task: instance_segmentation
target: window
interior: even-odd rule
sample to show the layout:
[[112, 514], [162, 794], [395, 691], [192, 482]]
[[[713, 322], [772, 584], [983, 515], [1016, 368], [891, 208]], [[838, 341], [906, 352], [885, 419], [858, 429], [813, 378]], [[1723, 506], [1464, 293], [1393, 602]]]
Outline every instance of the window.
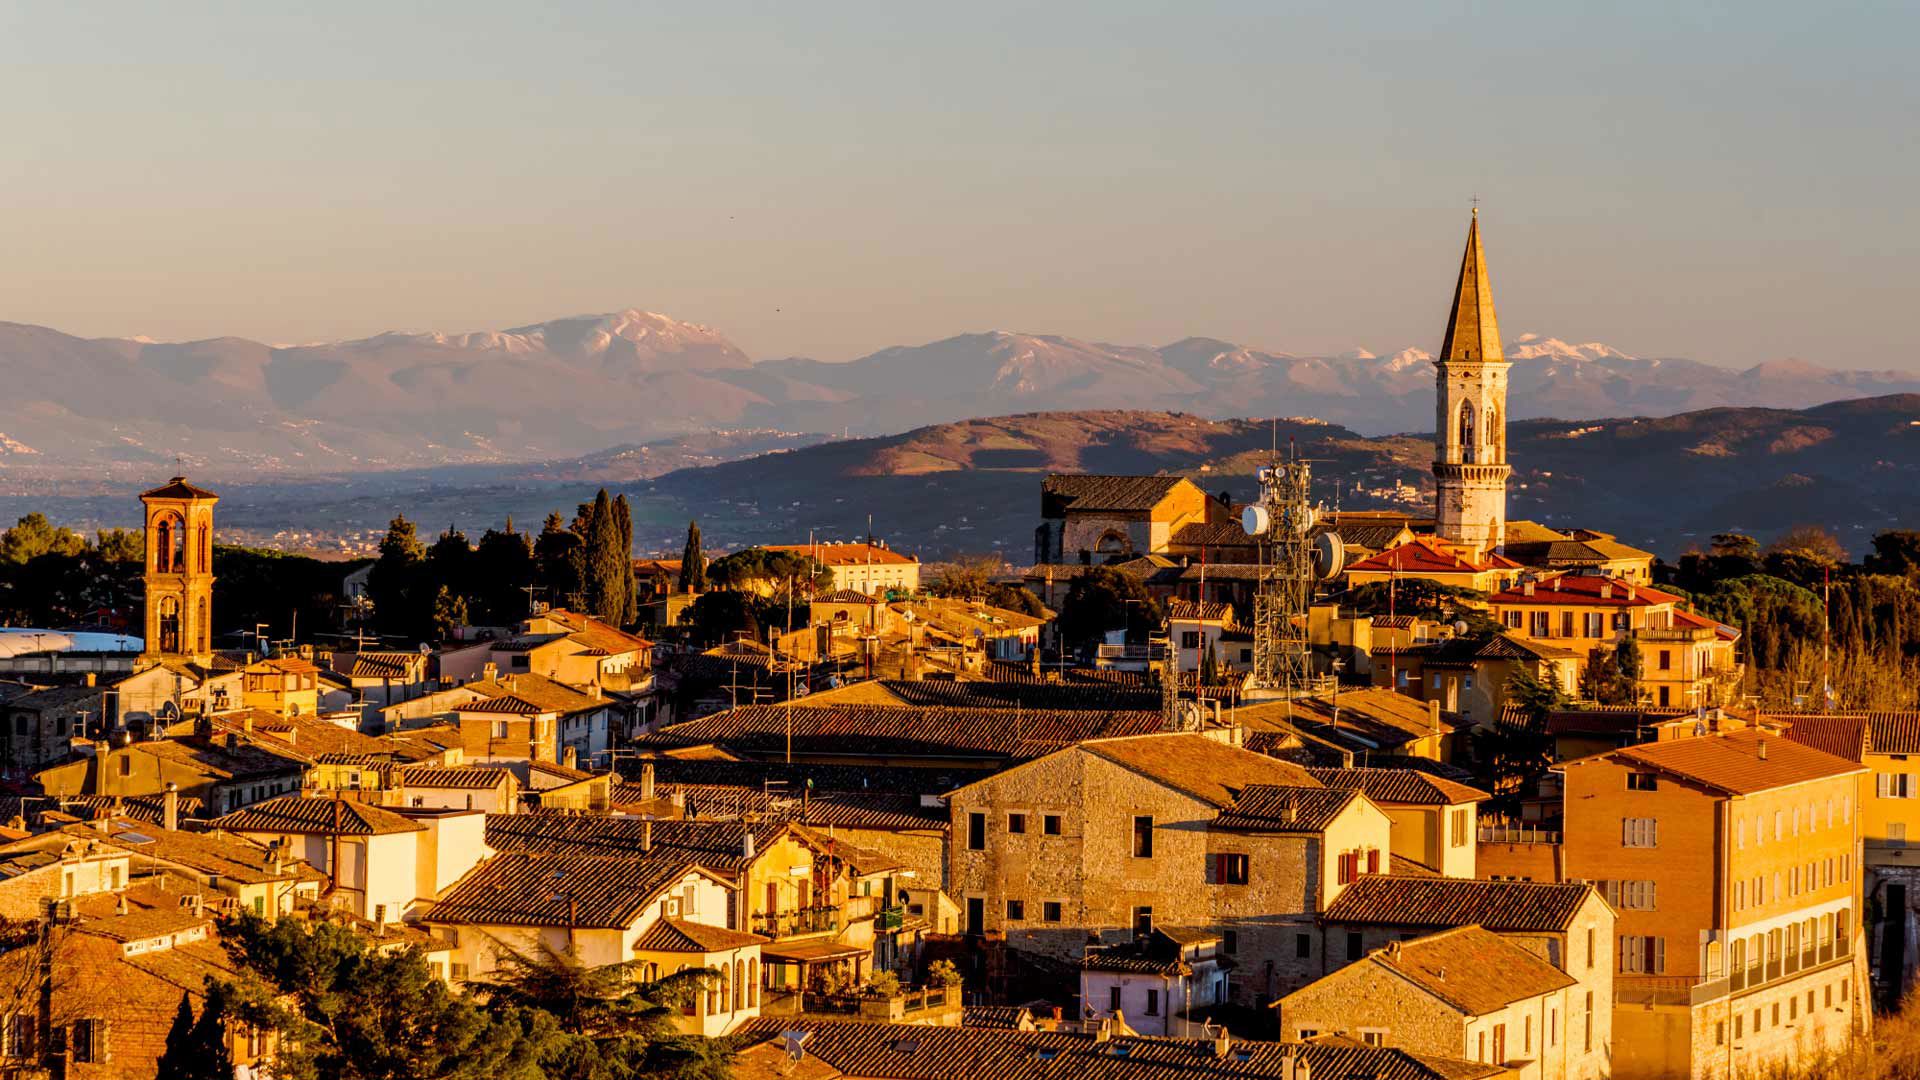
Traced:
[[1585, 631], [1584, 636], [1588, 638], [1601, 638], [1606, 636], [1605, 618], [1603, 613], [1595, 612], [1588, 612], [1585, 617]]
[[1133, 819], [1133, 856], [1137, 858], [1151, 858], [1153, 854], [1153, 818], [1149, 815], [1136, 815]]
[[1159, 989], [1150, 987], [1146, 992], [1145, 1016], [1159, 1016]]
[[1136, 937], [1143, 938], [1150, 936], [1153, 928], [1153, 909], [1149, 906], [1136, 906], [1133, 910], [1133, 927]]
[[1010, 921], [1021, 921], [1025, 920], [1024, 901], [1019, 899], [1007, 899], [1006, 904], [1006, 918]]
[[1521, 628], [1523, 624], [1523, 613], [1517, 610], [1509, 610], [1504, 613], [1504, 623], [1506, 627], [1517, 630]]
[[1181, 637], [1181, 647], [1184, 649], [1196, 649], [1200, 647], [1200, 638], [1201, 636], [1199, 631], [1183, 631]]
[[1386, 1030], [1375, 1028], [1363, 1028], [1358, 1030], [1364, 1044], [1371, 1047], [1381, 1047], [1385, 1045]]
[[1669, 707], [1671, 704], [1671, 688], [1665, 685], [1658, 686], [1658, 704], [1662, 707]]
[[1061, 816], [1056, 814], [1043, 815], [1043, 834], [1056, 836], [1061, 834]]
[[1641, 848], [1652, 848], [1657, 846], [1657, 820], [1653, 818], [1623, 818], [1622, 845], [1626, 847]]
[[1465, 847], [1470, 841], [1469, 834], [1469, 812], [1465, 809], [1455, 809], [1450, 812], [1451, 822], [1450, 828], [1451, 834], [1451, 847]]
[[1246, 885], [1249, 879], [1249, 855], [1234, 853], [1215, 854], [1215, 878], [1217, 883], [1229, 885]]
[[1545, 1040], [1548, 1047], [1556, 1046], [1558, 1042], [1559, 1022], [1557, 1008], [1552, 1008], [1549, 1012], [1548, 1020], [1544, 1030]]
[[1502, 1024], [1495, 1024], [1493, 1030], [1493, 1062], [1503, 1063], [1507, 1060], [1506, 1045], [1506, 1026]]
[[1109, 997], [1109, 1012], [1116, 1014], [1120, 1012], [1122, 1008], [1121, 989], [1118, 985], [1110, 988]]
[[1671, 650], [1663, 649], [1658, 651], [1657, 666], [1658, 670], [1665, 671], [1671, 670]]
[[1346, 952], [1348, 961], [1358, 961], [1363, 956], [1363, 944], [1362, 935], [1356, 931], [1347, 933]]
[[1586, 959], [1586, 966], [1591, 970], [1594, 966], [1596, 953], [1595, 949], [1596, 933], [1594, 929], [1590, 927], [1585, 931]]
[[1550, 637], [1550, 613], [1543, 611], [1531, 612], [1530, 628], [1532, 636], [1542, 638]]
[[1654, 910], [1656, 906], [1656, 882], [1652, 880], [1611, 880], [1602, 882], [1602, 892], [1613, 906], [1622, 910]]
[[1569, 638], [1575, 636], [1575, 614], [1570, 611], [1562, 611], [1561, 616], [1561, 631], [1560, 636]]
[[1053, 923], [1061, 923], [1063, 916], [1063, 905], [1058, 901], [1044, 901], [1042, 907], [1042, 918], [1044, 922]]
[[1222, 943], [1221, 948], [1224, 953], [1230, 955], [1237, 953], [1237, 930], [1227, 929], [1222, 931]]
[[1663, 937], [1644, 935], [1620, 935], [1620, 971], [1624, 973], [1643, 974], [1664, 974], [1664, 941]]
[[1296, 933], [1296, 958], [1309, 958], [1311, 954], [1311, 935], [1306, 933]]
[[35, 1016], [30, 1013], [15, 1013], [5, 1017], [4, 1028], [0, 1028], [0, 1038], [4, 1038], [4, 1045], [0, 1047], [0, 1052], [11, 1058], [26, 1058], [34, 1055]]
[[1915, 798], [1914, 774], [1907, 773], [1883, 774], [1876, 775], [1876, 795], [1881, 798]]
[[1009, 813], [1007, 829], [1009, 834], [1024, 834], [1026, 830], [1027, 815], [1023, 813]]
[[1523, 1054], [1530, 1054], [1532, 1050], [1532, 1017], [1526, 1017], [1524, 1021], [1523, 1034], [1523, 1045], [1522, 1050]]
[[117, 765], [117, 771], [120, 777], [128, 777], [131, 773], [131, 766], [132, 762], [131, 755], [124, 753], [118, 756]]
[[96, 1018], [76, 1020], [72, 1030], [72, 1045], [68, 1048], [73, 1060], [82, 1063], [103, 1064], [111, 1061], [107, 1020]]
[[1594, 995], [1592, 991], [1586, 991], [1584, 1001], [1584, 1021], [1583, 1052], [1592, 1052], [1593, 1032]]
[[985, 846], [986, 824], [986, 815], [981, 812], [969, 813], [968, 822], [967, 845], [969, 850], [984, 850]]
[[1627, 774], [1626, 785], [1628, 790], [1643, 791], [1654, 791], [1658, 788], [1657, 774], [1633, 772]]

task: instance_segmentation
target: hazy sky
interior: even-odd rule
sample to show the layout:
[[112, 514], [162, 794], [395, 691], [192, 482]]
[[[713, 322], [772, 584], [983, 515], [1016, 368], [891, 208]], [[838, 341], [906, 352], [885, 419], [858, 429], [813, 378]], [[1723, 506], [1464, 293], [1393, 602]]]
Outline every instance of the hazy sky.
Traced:
[[1920, 5], [1447, 3], [720, 3], [61, 3], [0, 3], [0, 317], [88, 335], [243, 336], [284, 343], [410, 329], [473, 330], [635, 305], [716, 326], [756, 356], [844, 357], [995, 327], [1154, 345], [1198, 333], [1291, 352], [1437, 346], [1472, 195], [1479, 195], [1503, 328], [1737, 365], [1790, 356], [1833, 365], [1920, 368], [1912, 311], [1920, 284], [1920, 77], [1914, 73]]

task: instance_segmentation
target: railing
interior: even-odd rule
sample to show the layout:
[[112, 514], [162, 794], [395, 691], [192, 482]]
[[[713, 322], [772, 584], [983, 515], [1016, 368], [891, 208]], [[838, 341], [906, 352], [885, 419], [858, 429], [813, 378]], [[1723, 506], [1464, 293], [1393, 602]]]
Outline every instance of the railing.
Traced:
[[1830, 939], [1815, 948], [1803, 950], [1783, 959], [1777, 959], [1764, 965], [1750, 964], [1724, 977], [1702, 985], [1716, 988], [1714, 992], [1704, 994], [1696, 987], [1693, 1004], [1698, 1004], [1726, 993], [1737, 993], [1760, 988], [1783, 978], [1800, 975], [1834, 963], [1846, 964], [1851, 959]]
[[1560, 832], [1527, 826], [1512, 827], [1508, 826], [1481, 826], [1476, 829], [1478, 842], [1493, 843], [1524, 844], [1557, 844], [1561, 842], [1562, 836]]
[[802, 934], [837, 931], [841, 925], [839, 909], [830, 907], [813, 907], [755, 915], [751, 921], [754, 932], [777, 939]]
[[1147, 661], [1161, 659], [1164, 653], [1164, 647], [1156, 645], [1114, 644], [1098, 644], [1096, 648], [1096, 658], [1100, 660]]
[[906, 910], [904, 906], [896, 906], [880, 910], [876, 916], [876, 930], [898, 930], [903, 927], [906, 915]]

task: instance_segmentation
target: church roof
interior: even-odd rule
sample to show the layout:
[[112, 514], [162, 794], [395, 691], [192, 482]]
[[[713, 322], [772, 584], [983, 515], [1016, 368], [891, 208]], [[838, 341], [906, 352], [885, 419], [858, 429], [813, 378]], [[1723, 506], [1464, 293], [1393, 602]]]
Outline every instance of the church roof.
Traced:
[[1490, 282], [1479, 234], [1476, 208], [1470, 226], [1458, 283], [1438, 360], [1443, 363], [1458, 361], [1479, 362], [1484, 361], [1505, 362], [1498, 328]]
[[207, 500], [217, 500], [219, 496], [207, 490], [188, 483], [183, 475], [170, 478], [166, 485], [143, 492], [139, 498], [144, 499]]

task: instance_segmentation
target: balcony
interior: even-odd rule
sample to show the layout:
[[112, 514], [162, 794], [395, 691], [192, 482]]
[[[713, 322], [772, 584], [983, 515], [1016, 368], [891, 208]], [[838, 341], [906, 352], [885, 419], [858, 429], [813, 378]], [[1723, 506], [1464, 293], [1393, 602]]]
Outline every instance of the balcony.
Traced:
[[881, 931], [896, 931], [901, 929], [904, 925], [906, 917], [906, 909], [904, 905], [881, 909], [875, 917], [875, 929]]
[[757, 914], [751, 919], [752, 931], [776, 940], [809, 934], [838, 932], [842, 925], [841, 913], [837, 907], [823, 906]]

